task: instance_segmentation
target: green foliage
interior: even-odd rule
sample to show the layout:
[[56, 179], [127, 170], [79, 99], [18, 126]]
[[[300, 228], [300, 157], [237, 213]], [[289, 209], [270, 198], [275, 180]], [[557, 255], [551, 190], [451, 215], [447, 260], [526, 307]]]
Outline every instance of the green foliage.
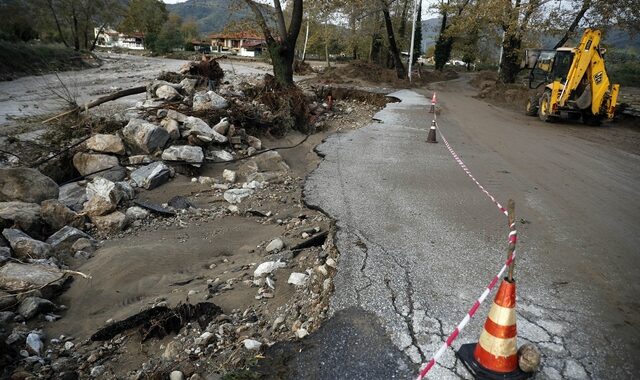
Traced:
[[54, 71], [68, 70], [85, 66], [81, 60], [76, 59], [78, 56], [78, 52], [60, 45], [40, 44], [29, 44], [22, 42], [18, 42], [0, 41], [0, 80], [5, 80], [14, 78], [23, 75], [31, 75]]
[[435, 67], [438, 70], [442, 71], [447, 62], [450, 58], [453, 45], [453, 37], [444, 36], [441, 34], [436, 42], [434, 51]]
[[249, 9], [243, 1], [225, 0], [188, 0], [187, 2], [166, 5], [168, 10], [186, 20], [192, 20], [197, 24], [198, 30], [205, 34], [222, 32], [229, 23], [236, 22], [245, 19], [252, 19], [253, 15]]
[[168, 19], [169, 15], [164, 3], [159, 0], [131, 0], [125, 18], [119, 26], [119, 30], [128, 33], [139, 32], [145, 34], [145, 38], [155, 40], [160, 32], [164, 24]]
[[612, 82], [621, 84], [621, 86], [629, 86], [640, 87], [640, 54], [628, 49], [613, 49], [605, 55], [606, 68]]
[[422, 6], [420, 2], [417, 13], [416, 26], [414, 38], [415, 39], [414, 43], [413, 62], [414, 65], [417, 61], [417, 59], [421, 56], [422, 50], [422, 24], [421, 13]]
[[174, 15], [170, 15], [168, 20], [163, 24], [161, 29], [150, 48], [155, 53], [164, 54], [170, 52], [175, 49], [182, 48], [184, 44], [184, 38], [181, 32], [182, 21], [179, 16]]

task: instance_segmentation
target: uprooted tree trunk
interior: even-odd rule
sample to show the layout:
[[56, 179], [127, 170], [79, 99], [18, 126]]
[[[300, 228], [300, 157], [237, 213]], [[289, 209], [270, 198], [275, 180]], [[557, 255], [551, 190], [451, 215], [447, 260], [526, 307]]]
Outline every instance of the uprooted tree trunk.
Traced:
[[303, 0], [293, 0], [293, 6], [291, 18], [288, 31], [285, 21], [283, 10], [281, 6], [280, 0], [274, 0], [275, 12], [277, 23], [277, 35], [274, 34], [266, 20], [259, 5], [254, 0], [244, 0], [253, 12], [257, 22], [263, 32], [271, 59], [275, 77], [278, 83], [287, 87], [293, 85], [293, 66], [295, 55], [295, 48], [297, 39], [301, 28], [303, 12]]

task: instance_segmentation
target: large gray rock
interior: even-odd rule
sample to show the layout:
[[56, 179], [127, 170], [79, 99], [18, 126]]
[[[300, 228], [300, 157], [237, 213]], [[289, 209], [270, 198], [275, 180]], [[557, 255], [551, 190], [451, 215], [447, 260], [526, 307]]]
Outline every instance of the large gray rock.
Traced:
[[113, 181], [118, 181], [124, 179], [126, 176], [126, 170], [120, 165], [117, 156], [79, 152], [73, 156], [73, 164], [80, 174], [89, 178], [94, 178], [97, 176], [107, 178]]
[[224, 192], [223, 196], [226, 201], [232, 204], [241, 203], [242, 200], [247, 197], [254, 193], [252, 189], [231, 189]]
[[4, 229], [5, 228], [16, 227], [26, 232], [32, 236], [40, 237], [42, 233], [41, 207], [37, 204], [33, 203], [17, 202], [0, 202], [0, 228]]
[[274, 151], [270, 151], [259, 155], [253, 158], [257, 164], [260, 171], [288, 171], [289, 167], [284, 161], [278, 152]]
[[8, 168], [6, 169], [0, 169], [0, 202], [19, 201], [33, 203], [39, 203], [44, 200], [49, 199], [58, 199], [58, 185], [50, 178], [44, 175], [35, 169], [27, 168]]
[[169, 139], [169, 133], [163, 128], [141, 119], [131, 119], [122, 131], [123, 136], [127, 144], [137, 153], [150, 153], [158, 149], [162, 149], [166, 144]]
[[20, 230], [7, 228], [2, 231], [3, 236], [7, 239], [16, 257], [23, 260], [30, 259], [45, 259], [53, 254], [53, 248], [48, 244], [34, 239]]
[[113, 233], [118, 232], [122, 230], [126, 227], [127, 223], [127, 219], [125, 214], [121, 212], [117, 211], [116, 212], [103, 216], [92, 216], [91, 220], [99, 231], [107, 233]]
[[119, 190], [117, 184], [102, 177], [96, 177], [87, 185], [86, 190], [88, 200], [84, 206], [83, 212], [90, 216], [103, 215], [107, 214], [115, 210], [123, 196], [123, 192]]
[[65, 226], [55, 233], [49, 237], [46, 241], [55, 251], [59, 252], [63, 252], [70, 251], [74, 243], [78, 240], [82, 238], [92, 240], [91, 236], [90, 236], [76, 228], [68, 226]]
[[157, 96], [156, 93], [158, 89], [159, 88], [163, 86], [168, 86], [173, 88], [177, 90], [181, 88], [181, 85], [162, 80], [155, 80], [153, 81], [147, 85], [147, 98], [152, 98]]
[[109, 213], [113, 211], [117, 208], [117, 204], [112, 201], [108, 198], [106, 198], [99, 196], [95, 196], [91, 198], [84, 204], [83, 213], [91, 217], [94, 216], [104, 215]]
[[195, 92], [195, 88], [197, 84], [198, 80], [196, 79], [185, 78], [179, 83], [181, 86], [184, 92], [189, 95], [193, 94]]
[[63, 273], [59, 270], [53, 267], [43, 265], [14, 263], [10, 262], [0, 268], [0, 288], [10, 292], [16, 292], [31, 289], [38, 289], [62, 279]]
[[87, 140], [86, 144], [87, 148], [97, 152], [108, 153], [112, 153], [120, 155], [125, 154], [125, 147], [122, 140], [119, 136], [115, 135], [105, 134], [96, 134]]
[[227, 117], [223, 117], [216, 125], [211, 128], [216, 132], [221, 134], [222, 135], [227, 135], [230, 126], [230, 122], [228, 118]]
[[[1, 265], [10, 260], [12, 256], [11, 253], [11, 249], [8, 247], [0, 247], [0, 265]], [[0, 310], [2, 309], [0, 306]]]
[[202, 112], [203, 111], [215, 110], [219, 110], [227, 108], [229, 104], [225, 98], [219, 95], [212, 91], [206, 92], [198, 92], [194, 94], [193, 99], [193, 110]]
[[208, 149], [208, 154], [213, 160], [218, 161], [222, 161], [226, 162], [234, 160], [234, 156], [230, 153], [224, 150], [216, 149], [210, 149], [209, 151]]
[[149, 165], [144, 166], [137, 169], [130, 174], [131, 179], [139, 186], [149, 190], [157, 187], [167, 182], [170, 177], [170, 170], [168, 166], [161, 162], [156, 162]]
[[20, 305], [17, 310], [19, 314], [23, 316], [25, 320], [29, 320], [33, 318], [39, 314], [58, 310], [58, 306], [52, 302], [48, 300], [36, 297], [26, 297], [21, 301]]
[[202, 148], [197, 146], [183, 145], [177, 146], [172, 146], [164, 150], [162, 154], [162, 159], [169, 161], [183, 161], [194, 164], [193, 166], [199, 167], [204, 160], [204, 154]]
[[185, 120], [183, 124], [183, 129], [182, 136], [185, 137], [190, 136], [194, 136], [199, 138], [205, 141], [212, 141], [220, 143], [224, 143], [228, 141], [227, 137], [216, 132], [205, 122], [203, 120], [196, 117], [189, 116]]
[[180, 99], [181, 97], [179, 93], [174, 87], [167, 85], [164, 85], [160, 86], [156, 89], [155, 94], [158, 98], [168, 100], [173, 100]]
[[167, 117], [161, 121], [161, 126], [168, 132], [169, 136], [172, 141], [176, 140], [180, 138], [179, 124], [177, 120], [173, 119]]
[[71, 183], [60, 186], [60, 188], [58, 200], [63, 204], [73, 210], [78, 211], [82, 210], [84, 202], [88, 201], [87, 200], [85, 187], [81, 186], [76, 181]]
[[41, 203], [41, 213], [43, 221], [54, 231], [58, 230], [68, 225], [77, 228], [84, 228], [85, 218], [82, 216], [77, 214], [66, 206], [61, 202], [57, 200], [46, 200]]

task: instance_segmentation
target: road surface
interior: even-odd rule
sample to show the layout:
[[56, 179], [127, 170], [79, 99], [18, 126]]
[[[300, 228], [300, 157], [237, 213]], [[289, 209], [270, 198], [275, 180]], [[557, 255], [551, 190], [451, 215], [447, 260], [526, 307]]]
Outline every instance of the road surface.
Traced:
[[[419, 364], [428, 360], [451, 332], [502, 265], [506, 255], [507, 220], [453, 160], [444, 144], [425, 144], [430, 119], [427, 104], [432, 92], [403, 90], [393, 94], [402, 101], [390, 104], [375, 117], [380, 121], [353, 132], [334, 135], [316, 149], [325, 159], [308, 179], [305, 189], [306, 201], [337, 219], [337, 244], [341, 253], [330, 312], [340, 317], [337, 327], [329, 320], [307, 350], [331, 350], [336, 358], [343, 349], [350, 359], [317, 364], [294, 359], [292, 378], [388, 378], [389, 367], [396, 368], [397, 379], [415, 375]], [[464, 79], [435, 85], [440, 103], [439, 128], [479, 181], [505, 205], [509, 198], [515, 199], [519, 234], [516, 276], [518, 287], [518, 345], [533, 341], [544, 354], [539, 379], [572, 379], [633, 378], [640, 370], [636, 357], [640, 352], [639, 322], [640, 258], [640, 157], [612, 146], [586, 140], [557, 126], [493, 106], [472, 97], [474, 92]], [[392, 343], [386, 347], [388, 361], [361, 349], [358, 356], [340, 341], [345, 340], [345, 312], [356, 326], [362, 315], [376, 315], [371, 324], [379, 324]], [[470, 378], [450, 349], [429, 375], [429, 379]], [[453, 346], [477, 341], [488, 312], [494, 291]], [[360, 329], [351, 336], [359, 347], [377, 347], [381, 339]], [[406, 369], [396, 355], [401, 351], [411, 364]], [[357, 363], [369, 363], [366, 372]]]

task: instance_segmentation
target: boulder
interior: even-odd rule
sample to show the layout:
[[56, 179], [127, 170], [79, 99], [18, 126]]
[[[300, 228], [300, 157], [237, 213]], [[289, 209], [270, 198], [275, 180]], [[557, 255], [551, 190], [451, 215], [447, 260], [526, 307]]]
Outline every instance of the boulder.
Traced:
[[49, 266], [34, 264], [25, 264], [10, 262], [0, 268], [0, 288], [10, 292], [17, 292], [32, 289], [38, 289], [62, 279], [63, 273], [59, 270], [53, 267]]
[[177, 146], [172, 146], [164, 150], [162, 154], [162, 159], [169, 161], [185, 161], [192, 164], [194, 166], [199, 167], [204, 160], [204, 154], [202, 148], [197, 146], [183, 145], [175, 145]]
[[203, 120], [196, 117], [189, 116], [185, 120], [183, 124], [183, 129], [182, 136], [185, 137], [190, 136], [194, 136], [200, 138], [204, 137], [204, 140], [209, 141], [214, 141], [219, 143], [223, 143], [227, 142], [227, 137], [216, 132], [205, 122]]
[[170, 168], [165, 164], [161, 162], [155, 162], [153, 163], [139, 168], [133, 171], [130, 175], [131, 179], [135, 182], [138, 187], [142, 187], [149, 190], [157, 187], [167, 182], [170, 177]]
[[221, 161], [226, 162], [234, 160], [234, 156], [230, 153], [224, 150], [214, 149], [212, 149], [208, 151], [209, 155], [216, 161]]
[[168, 132], [170, 140], [174, 141], [180, 138], [179, 124], [177, 120], [168, 118], [166, 118], [161, 121], [161, 126]]
[[48, 300], [42, 298], [34, 297], [26, 297], [21, 301], [20, 305], [17, 310], [19, 314], [23, 316], [25, 320], [29, 320], [33, 318], [39, 314], [58, 310], [58, 306]]
[[231, 170], [225, 169], [224, 168], [222, 175], [223, 179], [227, 182], [231, 183], [235, 183], [236, 179], [236, 172]]
[[198, 80], [196, 79], [185, 78], [179, 83], [185, 93], [189, 95], [193, 94], [195, 92], [195, 88], [197, 84]]
[[256, 137], [249, 135], [247, 137], [247, 143], [248, 145], [256, 150], [261, 150], [262, 148], [262, 144], [261, 140]]
[[180, 123], [184, 123], [187, 120], [188, 116], [174, 110], [167, 110], [166, 117], [177, 121]]
[[223, 195], [224, 199], [228, 202], [232, 204], [241, 203], [242, 200], [247, 197], [254, 193], [252, 189], [231, 189], [226, 191]]
[[5, 228], [16, 227], [32, 236], [40, 237], [42, 233], [41, 207], [37, 204], [34, 203], [16, 202], [0, 202], [0, 228], [4, 229]]
[[85, 223], [85, 218], [82, 216], [77, 214], [66, 206], [61, 202], [57, 200], [46, 200], [41, 203], [41, 214], [43, 221], [55, 231], [60, 229], [68, 225], [77, 228], [83, 228]]
[[223, 97], [213, 91], [209, 91], [205, 92], [198, 92], [194, 94], [193, 99], [193, 110], [198, 111], [219, 110], [227, 108], [229, 105], [228, 101]]
[[281, 251], [284, 247], [284, 243], [281, 238], [277, 238], [273, 240], [266, 246], [265, 250], [268, 253]]
[[254, 272], [254, 277], [257, 278], [261, 277], [261, 276], [269, 274], [275, 271], [280, 268], [286, 267], [286, 263], [285, 262], [275, 261], [269, 261], [261, 263]]
[[69, 226], [65, 226], [55, 233], [49, 237], [46, 241], [46, 243], [50, 244], [53, 249], [58, 252], [70, 251], [74, 243], [81, 238], [86, 239], [92, 239], [90, 236], [76, 228]]
[[214, 131], [221, 134], [222, 135], [227, 135], [230, 125], [229, 119], [227, 117], [223, 117], [213, 128]]
[[108, 233], [112, 233], [121, 231], [125, 228], [127, 224], [127, 220], [126, 215], [121, 212], [116, 211], [110, 214], [103, 216], [92, 216], [91, 219], [94, 224], [99, 231]]
[[106, 198], [99, 196], [94, 196], [87, 201], [84, 206], [83, 213], [91, 217], [95, 216], [104, 215], [109, 213], [113, 211], [117, 208], [117, 204], [108, 198]]
[[[0, 247], [0, 265], [1, 265], [10, 260], [12, 256], [11, 253], [11, 249], [8, 247]], [[0, 306], [0, 310], [2, 309]]]
[[16, 257], [23, 260], [30, 259], [46, 259], [54, 253], [51, 245], [32, 238], [28, 235], [21, 231], [16, 229], [5, 228], [2, 233], [9, 243]]
[[169, 100], [176, 100], [181, 98], [181, 97], [179, 93], [174, 87], [167, 85], [161, 85], [156, 89], [155, 94], [157, 97], [162, 99]]
[[137, 206], [132, 206], [134, 207], [129, 207], [126, 211], [126, 215], [129, 220], [140, 220], [145, 219], [150, 215], [149, 211], [141, 207]]
[[44, 175], [35, 169], [27, 168], [4, 168], [0, 170], [0, 202], [18, 201], [32, 203], [39, 203], [44, 200], [49, 199], [57, 199], [59, 190], [58, 185], [50, 178]]
[[147, 98], [153, 98], [157, 96], [157, 91], [160, 87], [165, 86], [171, 87], [177, 90], [181, 88], [181, 84], [172, 83], [167, 81], [161, 80], [153, 80], [152, 82], [147, 85], [146, 94], [147, 92]]
[[289, 167], [284, 161], [278, 152], [274, 151], [268, 151], [253, 158], [257, 164], [260, 171], [288, 171]]
[[121, 155], [125, 154], [125, 147], [122, 140], [119, 136], [115, 135], [105, 134], [97, 134], [88, 139], [86, 143], [88, 149], [98, 152], [105, 153], [112, 153], [116, 154]]
[[120, 165], [117, 157], [109, 155], [78, 152], [73, 156], [73, 164], [80, 174], [89, 178], [93, 178], [97, 176], [103, 177], [114, 181], [123, 180], [126, 176], [126, 170]]
[[137, 153], [150, 153], [158, 149], [162, 149], [166, 144], [169, 139], [169, 133], [163, 128], [141, 119], [131, 119], [127, 125], [123, 128], [122, 132], [125, 142]]
[[114, 182], [113, 182], [101, 177], [97, 177], [87, 185], [86, 190], [89, 201], [85, 203], [83, 212], [91, 216], [104, 215], [115, 210], [118, 204], [123, 197], [123, 193]]
[[308, 275], [304, 273], [300, 273], [294, 272], [290, 274], [288, 281], [289, 284], [292, 284], [296, 286], [301, 286], [306, 284], [308, 277]]
[[58, 200], [63, 204], [71, 209], [71, 210], [78, 211], [82, 210], [84, 202], [88, 201], [87, 200], [85, 187], [78, 184], [78, 182], [74, 182], [60, 186], [60, 188]]
[[96, 251], [98, 243], [92, 238], [91, 237], [85, 238], [81, 237], [74, 242], [71, 247], [71, 251], [75, 252], [80, 251], [88, 252], [89, 253], [93, 253]]

